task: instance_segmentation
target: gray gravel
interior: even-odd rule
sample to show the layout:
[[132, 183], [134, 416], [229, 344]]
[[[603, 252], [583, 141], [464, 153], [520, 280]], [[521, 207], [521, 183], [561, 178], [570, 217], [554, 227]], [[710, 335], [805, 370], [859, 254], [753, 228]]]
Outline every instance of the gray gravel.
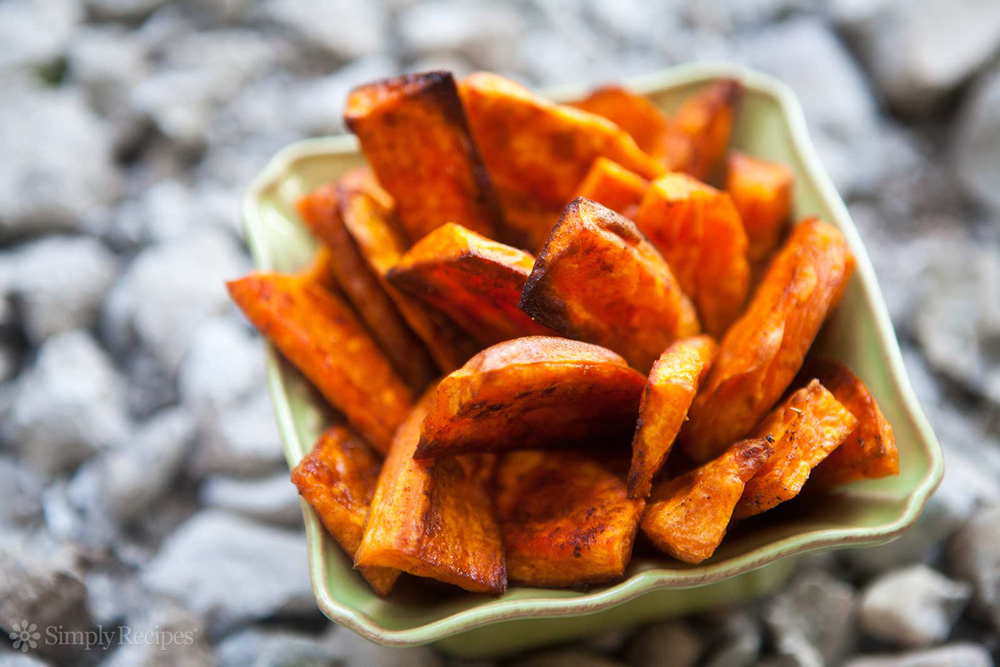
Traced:
[[222, 283], [250, 268], [239, 219], [241, 191], [277, 149], [296, 139], [344, 131], [339, 110], [353, 85], [393, 73], [442, 67], [463, 74], [483, 67], [539, 87], [612, 80], [695, 59], [729, 59], [776, 74], [798, 94], [822, 161], [848, 204], [872, 256], [915, 389], [946, 451], [947, 477], [915, 526], [895, 543], [809, 561], [786, 587], [763, 601], [641, 628], [605, 630], [573, 644], [511, 657], [502, 665], [651, 666], [849, 665], [859, 667], [992, 664], [1000, 647], [1000, 117], [1000, 7], [995, 0], [766, 0], [687, 2], [682, 0], [332, 1], [4, 0], [0, 10], [0, 428], [0, 628], [24, 621], [74, 628], [117, 625], [191, 633], [191, 641], [162, 651], [135, 644], [76, 651], [0, 649], [0, 666], [60, 664], [149, 665], [297, 665], [493, 667], [501, 661], [457, 661], [426, 647], [403, 651], [380, 648], [324, 622], [310, 594], [299, 503], [290, 484], [264, 381], [260, 340], [230, 304]]

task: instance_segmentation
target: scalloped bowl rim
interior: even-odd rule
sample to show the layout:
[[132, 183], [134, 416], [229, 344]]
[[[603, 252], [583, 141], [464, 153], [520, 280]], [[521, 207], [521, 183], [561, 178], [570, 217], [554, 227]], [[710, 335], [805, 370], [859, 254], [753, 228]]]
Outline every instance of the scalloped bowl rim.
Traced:
[[[361, 612], [343, 605], [329, 595], [325, 569], [318, 546], [322, 529], [315, 515], [303, 501], [312, 585], [319, 608], [331, 620], [374, 642], [389, 646], [411, 646], [429, 643], [466, 631], [502, 621], [532, 618], [551, 618], [587, 614], [617, 606], [650, 592], [667, 588], [691, 588], [731, 578], [785, 558], [835, 548], [871, 546], [891, 541], [912, 525], [943, 477], [943, 454], [912, 389], [870, 259], [846, 207], [823, 168], [808, 135], [803, 111], [794, 93], [785, 84], [768, 75], [729, 63], [699, 63], [682, 65], [624, 80], [627, 85], [641, 94], [726, 77], [739, 78], [745, 86], [776, 100], [791, 133], [792, 147], [805, 166], [805, 176], [810, 179], [848, 241], [857, 259], [856, 273], [873, 316], [882, 354], [901, 404], [922, 436], [919, 443], [925, 450], [931, 466], [910, 494], [899, 519], [879, 526], [823, 529], [806, 536], [792, 536], [763, 545], [731, 560], [680, 571], [644, 569], [619, 584], [573, 598], [491, 600], [489, 604], [466, 609], [420, 626], [404, 629], [387, 629]], [[317, 154], [355, 152], [359, 146], [352, 135], [343, 135], [298, 141], [279, 151], [249, 187], [244, 198], [243, 211], [248, 243], [257, 266], [268, 251], [254, 230], [258, 215], [257, 203], [263, 191], [273, 187], [295, 161]], [[294, 466], [299, 458], [288, 444], [288, 439], [297, 437], [275, 349], [268, 345], [268, 383], [289, 466]], [[567, 86], [545, 91], [546, 95], [557, 99], [584, 94], [588, 86]]]

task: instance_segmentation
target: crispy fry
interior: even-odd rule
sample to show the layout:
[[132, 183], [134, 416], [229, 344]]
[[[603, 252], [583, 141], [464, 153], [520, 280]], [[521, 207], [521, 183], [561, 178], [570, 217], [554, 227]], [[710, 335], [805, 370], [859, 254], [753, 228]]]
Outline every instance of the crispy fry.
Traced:
[[653, 479], [665, 462], [700, 384], [706, 375], [717, 349], [715, 341], [706, 335], [677, 341], [667, 348], [654, 364], [643, 392], [632, 447], [632, 460], [628, 475], [628, 494], [630, 498], [645, 498], [649, 495]]
[[304, 276], [252, 273], [245, 277], [227, 284], [231, 297], [249, 319], [317, 388], [330, 403], [346, 416], [351, 425], [380, 452], [386, 452], [396, 428], [403, 420], [413, 401], [413, 396], [347, 304], [340, 298]]
[[490, 455], [472, 455], [447, 458], [428, 462], [415, 460], [413, 456], [433, 390], [427, 392], [397, 432], [379, 478], [361, 543], [355, 558], [356, 568], [387, 567], [453, 584], [472, 592], [502, 593], [506, 588], [506, 572], [500, 532], [487, 486], [493, 470], [494, 458]]
[[716, 170], [728, 145], [736, 108], [742, 95], [742, 86], [737, 80], [723, 80], [715, 83], [688, 99], [670, 119], [670, 128], [665, 138], [662, 158], [668, 169], [685, 172], [702, 181], [708, 181]]
[[344, 116], [346, 125], [358, 136], [364, 154], [380, 181], [396, 202], [399, 219], [413, 243], [444, 222], [454, 222], [494, 238], [503, 227], [500, 207], [488, 175], [469, 133], [468, 125], [452, 74], [445, 72], [426, 72], [377, 81], [354, 89], [348, 97]]
[[666, 115], [647, 98], [618, 85], [607, 85], [596, 89], [587, 97], [570, 105], [610, 120], [631, 136], [641, 150], [654, 157], [661, 157], [665, 135], [669, 130], [669, 121]]
[[552, 331], [534, 321], [518, 307], [521, 291], [534, 263], [534, 258], [526, 252], [488, 239], [457, 224], [447, 223], [427, 235], [407, 252], [389, 273], [389, 281], [399, 288], [422, 299], [448, 316], [483, 345], [491, 345], [508, 339], [531, 335], [552, 335]]
[[880, 478], [899, 474], [899, 459], [893, 431], [867, 387], [842, 363], [828, 359], [809, 359], [800, 374], [802, 380], [817, 378], [850, 413], [858, 420], [857, 426], [842, 444], [817, 466], [810, 477], [809, 488], [830, 489], [856, 480]]
[[[344, 425], [336, 424], [325, 431], [310, 453], [293, 469], [291, 478], [299, 493], [314, 509], [326, 529], [353, 560], [361, 541], [365, 521], [375, 489], [381, 463], [367, 445]], [[400, 573], [392, 568], [362, 568], [361, 573], [377, 593], [384, 596], [390, 592]]]
[[587, 198], [623, 215], [630, 219], [634, 219], [639, 205], [649, 186], [649, 182], [640, 176], [603, 157], [599, 157], [594, 162], [585, 178], [578, 188], [575, 196]]
[[813, 469], [845, 440], [858, 423], [856, 418], [825, 388], [814, 379], [806, 387], [795, 392], [764, 419], [754, 431], [753, 437], [760, 438], [767, 437], [772, 439], [774, 452], [761, 469], [747, 482], [742, 496], [733, 513], [733, 518], [738, 520], [762, 513], [798, 495]]
[[479, 350], [479, 346], [441, 313], [413, 297], [402, 292], [389, 282], [388, 274], [403, 256], [405, 245], [393, 222], [391, 211], [386, 208], [387, 197], [374, 192], [370, 183], [358, 183], [345, 178], [338, 183], [338, 198], [341, 218], [346, 228], [386, 293], [396, 306], [403, 318], [425, 345], [441, 370], [447, 373], [459, 367]]
[[676, 339], [698, 333], [698, 321], [693, 307], [681, 290], [664, 259], [629, 220], [600, 205], [579, 197], [568, 205], [537, 260], [521, 296], [520, 307], [539, 322], [565, 335], [608, 347], [622, 355], [637, 369], [647, 372], [662, 351]]
[[627, 365], [621, 357], [601, 347], [567, 339], [538, 336], [515, 339], [488, 348], [475, 356], [463, 367], [442, 380], [434, 394], [415, 455], [420, 458], [449, 456], [468, 452], [557, 446], [566, 448], [622, 438], [626, 440], [633, 429], [645, 378]]
[[725, 190], [729, 193], [742, 221], [748, 240], [748, 257], [752, 263], [760, 263], [766, 260], [779, 244], [789, 221], [792, 203], [793, 173], [783, 165], [753, 157], [737, 151], [731, 151], [727, 159], [727, 177]]
[[764, 416], [785, 391], [801, 366], [806, 353], [830, 310], [839, 302], [854, 267], [854, 259], [842, 234], [835, 227], [816, 219], [808, 219], [795, 227], [787, 242], [771, 262], [744, 315], [730, 327], [722, 341], [715, 362], [689, 412], [689, 418], [678, 437], [691, 459], [702, 462], [718, 455], [731, 443], [745, 436]]
[[[422, 343], [410, 329], [359, 250], [344, 224], [339, 212], [336, 183], [328, 183], [300, 199], [297, 205], [299, 214], [316, 237], [325, 244], [326, 262], [340, 287], [400, 375], [412, 389], [420, 392], [437, 373], [436, 366]], [[349, 172], [348, 178], [358, 178]]]
[[[554, 104], [535, 95], [514, 82], [492, 74], [476, 72], [459, 83], [459, 92], [466, 109], [471, 129], [505, 212], [511, 208], [527, 208], [542, 211], [559, 211], [565, 206], [597, 157], [604, 156], [643, 177], [651, 178], [663, 173], [662, 165], [639, 149], [629, 135], [606, 119], [568, 106]], [[552, 227], [544, 227], [545, 216], [507, 216], [510, 227], [528, 222], [538, 223], [539, 227], [517, 227], [531, 250], [543, 245]]]
[[575, 587], [621, 579], [630, 558], [644, 501], [627, 499], [624, 485], [618, 477], [595, 461], [577, 452], [555, 451], [518, 451], [505, 455], [498, 466], [495, 499], [502, 530], [509, 580], [529, 586]]
[[679, 477], [661, 482], [653, 491], [641, 524], [642, 530], [658, 548], [681, 561], [697, 564], [712, 556], [724, 538], [734, 510], [744, 490], [744, 486], [767, 462], [774, 451], [766, 438], [746, 440], [736, 443], [719, 457]]
[[747, 240], [740, 218], [729, 196], [685, 174], [671, 173], [653, 182], [643, 199], [636, 217], [636, 225], [662, 254], [682, 289], [695, 302], [704, 331], [720, 337], [742, 311], [749, 291], [750, 270], [747, 258]]

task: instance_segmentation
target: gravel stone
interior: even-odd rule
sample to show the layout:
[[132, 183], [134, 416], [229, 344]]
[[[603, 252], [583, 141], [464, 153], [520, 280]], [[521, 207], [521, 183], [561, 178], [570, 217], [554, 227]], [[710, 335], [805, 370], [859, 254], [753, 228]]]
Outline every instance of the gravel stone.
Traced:
[[388, 17], [385, 6], [380, 3], [370, 2], [359, 3], [348, 0], [337, 0], [323, 3], [322, 8], [307, 0], [271, 0], [263, 4], [261, 11], [263, 17], [285, 27], [305, 40], [314, 47], [331, 55], [345, 60], [387, 51], [389, 47], [387, 40], [387, 25]]
[[212, 473], [242, 477], [260, 476], [286, 469], [280, 436], [273, 417], [270, 399], [265, 389], [260, 389], [237, 407], [202, 425], [199, 439], [191, 460], [191, 475], [198, 480]]
[[965, 642], [951, 644], [932, 649], [912, 652], [889, 656], [864, 656], [848, 661], [843, 667], [992, 667], [994, 663], [988, 650], [980, 645]]
[[456, 53], [466, 57], [479, 68], [495, 70], [502, 68], [510, 61], [517, 43], [517, 37], [524, 27], [515, 7], [476, 2], [469, 3], [452, 0], [444, 0], [414, 5], [403, 12], [398, 20], [403, 43], [408, 50], [419, 56], [442, 53]]
[[217, 317], [206, 321], [195, 331], [180, 371], [178, 381], [182, 401], [199, 419], [213, 418], [228, 409], [238, 405], [265, 384], [264, 364], [260, 340], [245, 324], [233, 317]]
[[220, 643], [216, 651], [220, 667], [314, 667], [327, 667], [332, 664], [336, 664], [337, 654], [329, 640], [295, 632], [281, 630], [273, 631], [254, 629], [245, 630], [232, 634]]
[[[0, 145], [4, 146], [5, 159], [0, 162], [0, 239], [36, 234], [57, 229], [79, 230], [89, 228], [103, 209], [116, 201], [121, 189], [121, 179], [113, 164], [112, 155], [113, 134], [108, 125], [88, 109], [81, 94], [73, 88], [43, 89], [34, 84], [18, 84], [0, 80], [6, 92], [0, 105]], [[40, 142], [50, 146], [58, 146], [60, 150], [38, 150]]]
[[309, 579], [304, 538], [301, 533], [268, 527], [217, 510], [204, 510], [185, 523], [172, 535], [142, 575], [143, 583], [151, 590], [180, 599], [189, 609], [205, 618], [210, 632], [216, 635], [242, 623], [285, 614], [304, 615], [316, 612]]
[[127, 522], [144, 512], [168, 492], [189, 451], [195, 431], [195, 421], [184, 409], [176, 408], [159, 413], [138, 429], [128, 445], [112, 452], [102, 462], [102, 485], [107, 509], [119, 522]]
[[[337, 658], [343, 663], [349, 665], [364, 665], [368, 667], [443, 667], [445, 663], [440, 654], [428, 646], [408, 648], [390, 648], [377, 645], [344, 628], [332, 628], [327, 638]], [[591, 663], [584, 662], [577, 667], [591, 667]], [[598, 667], [598, 663], [593, 663], [594, 667]]]
[[230, 511], [250, 518], [271, 523], [295, 526], [302, 526], [302, 514], [299, 496], [286, 471], [267, 478], [256, 480], [248, 480], [225, 477], [211, 477], [203, 484], [201, 492], [201, 501], [206, 506]]
[[515, 667], [622, 667], [622, 663], [606, 657], [595, 655], [577, 649], [568, 648], [540, 652], [510, 663]]
[[176, 665], [195, 667], [214, 667], [217, 663], [200, 620], [184, 608], [174, 604], [161, 604], [156, 607], [128, 620], [126, 627], [132, 632], [101, 667], [172, 667]]
[[17, 446], [25, 462], [37, 471], [48, 474], [70, 469], [100, 449], [119, 446], [127, 436], [128, 422], [125, 412], [122, 382], [106, 356], [90, 336], [81, 331], [60, 334], [50, 339], [41, 347], [34, 365], [19, 378], [11, 407], [0, 428], [5, 439]]
[[802, 105], [811, 136], [825, 168], [840, 190], [849, 194], [874, 190], [881, 176], [882, 161], [877, 110], [863, 74], [833, 33], [820, 22], [808, 19], [793, 19], [756, 33], [739, 47], [746, 62], [778, 77], [793, 89]]
[[646, 627], [629, 642], [627, 653], [629, 664], [638, 667], [693, 667], [698, 661], [704, 650], [702, 639], [689, 625], [678, 621], [672, 621]]
[[[51, 64], [64, 53], [81, 17], [78, 4], [69, 0], [8, 0], [0, 5], [0, 41], [4, 46], [0, 56], [0, 70], [15, 67], [32, 67]], [[44, 26], [45, 30], [39, 30], [37, 26]]]
[[985, 616], [990, 619], [996, 628], [1000, 629], [1000, 506], [981, 510], [973, 518], [950, 542], [948, 546], [949, 575], [970, 582], [974, 590], [974, 603]]
[[49, 237], [23, 246], [12, 259], [16, 268], [9, 288], [21, 314], [23, 328], [29, 340], [37, 345], [56, 334], [77, 329], [89, 329], [93, 324], [106, 294], [117, 274], [118, 262], [114, 255], [94, 238], [82, 237]]
[[870, 636], [895, 644], [913, 648], [924, 647], [940, 643], [948, 639], [952, 629], [971, 597], [972, 591], [968, 584], [953, 581], [925, 565], [916, 565], [883, 575], [868, 585], [862, 595], [859, 607], [859, 618], [862, 628]]
[[224, 282], [246, 273], [247, 261], [230, 237], [214, 230], [205, 230], [191, 236], [151, 246], [135, 259], [109, 296], [105, 314], [108, 340], [115, 349], [127, 349], [133, 341], [140, 342], [162, 366], [169, 377], [177, 372], [187, 350], [192, 336], [200, 324], [211, 316], [233, 311], [225, 290]]
[[42, 655], [66, 659], [79, 653], [81, 646], [50, 644], [44, 641], [45, 631], [51, 627], [59, 627], [67, 632], [90, 630], [92, 623], [86, 604], [86, 590], [77, 566], [78, 554], [72, 550], [41, 550], [24, 542], [6, 543], [0, 549], [0, 626], [8, 630], [13, 624], [28, 620], [44, 630], [36, 651]]
[[991, 0], [837, 0], [831, 4], [833, 16], [856, 44], [859, 52], [882, 92], [896, 108], [908, 113], [925, 113], [939, 107], [948, 94], [989, 61], [1000, 45], [1000, 12]]
[[994, 112], [1000, 102], [1000, 67], [996, 67], [979, 81], [963, 104], [955, 127], [952, 146], [952, 160], [959, 180], [967, 193], [995, 212], [1000, 212], [1000, 194], [995, 186], [1000, 179], [1000, 121]]
[[786, 588], [775, 595], [765, 608], [764, 618], [774, 636], [779, 653], [798, 656], [807, 664], [818, 660], [818, 664], [836, 664], [850, 649], [854, 634], [856, 594], [850, 585], [836, 579], [824, 570], [811, 570], [802, 573]]

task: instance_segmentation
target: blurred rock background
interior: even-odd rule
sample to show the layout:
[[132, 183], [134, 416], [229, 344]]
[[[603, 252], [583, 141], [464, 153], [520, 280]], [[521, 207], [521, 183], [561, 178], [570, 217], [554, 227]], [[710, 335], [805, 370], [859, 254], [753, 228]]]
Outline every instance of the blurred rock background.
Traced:
[[729, 59], [775, 73], [799, 93], [820, 155], [851, 208], [875, 262], [915, 387], [946, 450], [949, 474], [917, 526], [892, 546], [810, 559], [785, 591], [747, 607], [628, 632], [613, 631], [584, 643], [506, 660], [520, 666], [964, 665], [990, 666], [1000, 650], [1000, 3], [995, 0], [706, 0], [521, 0], [507, 3], [389, 0], [189, 0], [0, 0], [0, 490], [0, 627], [10, 633], [21, 620], [73, 630], [105, 625], [190, 633], [184, 646], [115, 645], [110, 651], [44, 647], [24, 654], [3, 643], [0, 665], [86, 664], [129, 665], [492, 665], [448, 660], [429, 649], [383, 650], [323, 621], [310, 594], [298, 501], [289, 482], [265, 389], [260, 344], [225, 297], [222, 282], [249, 269], [239, 221], [240, 191], [276, 150], [294, 139], [342, 131], [340, 110], [347, 91], [356, 83], [410, 69], [495, 70], [536, 86], [612, 80], [693, 59]]

